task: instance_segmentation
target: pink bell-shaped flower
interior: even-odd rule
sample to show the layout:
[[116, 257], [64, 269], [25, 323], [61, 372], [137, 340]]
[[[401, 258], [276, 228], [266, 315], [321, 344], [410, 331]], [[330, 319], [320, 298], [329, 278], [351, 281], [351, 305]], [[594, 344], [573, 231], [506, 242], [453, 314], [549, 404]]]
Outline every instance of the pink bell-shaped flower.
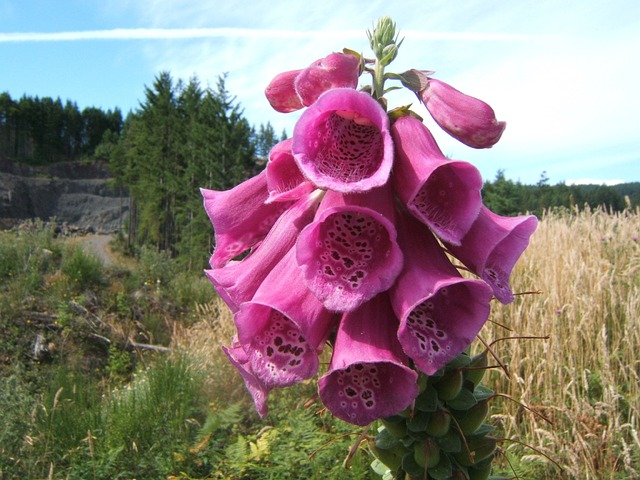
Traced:
[[514, 297], [509, 284], [510, 275], [515, 264], [528, 245], [531, 236], [537, 228], [538, 221], [536, 217], [531, 215], [525, 216], [507, 217], [498, 215], [483, 206], [477, 219], [459, 246], [453, 245], [446, 245], [451, 253], [473, 272], [485, 281], [492, 287], [495, 297], [501, 302], [505, 304], [512, 302]]
[[398, 229], [400, 245], [406, 257], [404, 267], [390, 293], [391, 304], [400, 321], [398, 338], [405, 352], [414, 362], [417, 367], [428, 375], [432, 375], [469, 346], [487, 319], [490, 311], [491, 289], [482, 280], [464, 279], [450, 262], [442, 248], [427, 228], [411, 216], [406, 214], [401, 216]]
[[246, 387], [252, 397], [257, 412], [263, 419], [268, 413], [268, 408], [267, 399], [271, 388], [266, 386], [263, 382], [259, 380], [251, 370], [248, 356], [242, 347], [238, 344], [236, 339], [231, 347], [222, 346], [222, 348], [229, 360], [242, 376]]
[[315, 376], [319, 365], [318, 354], [335, 323], [336, 317], [326, 309], [306, 287], [296, 264], [294, 249], [291, 249], [279, 262], [261, 284], [251, 301], [242, 303], [234, 318], [238, 334], [238, 341], [247, 354], [251, 371], [258, 380], [267, 387], [285, 387]]
[[295, 160], [306, 178], [320, 188], [334, 190], [343, 193], [359, 193], [385, 184], [389, 177], [393, 161], [393, 146], [389, 130], [389, 123], [386, 111], [369, 95], [350, 88], [337, 88], [328, 91], [303, 113], [294, 128], [292, 150]]
[[204, 199], [204, 207], [212, 223], [214, 230], [216, 246], [210, 261], [210, 265], [215, 268], [223, 266], [236, 256], [251, 248], [263, 239], [282, 212], [289, 206], [292, 202], [266, 203], [268, 196], [266, 171], [264, 171], [229, 190], [223, 191], [215, 191], [202, 188], [201, 193]]
[[280, 73], [273, 78], [265, 90], [265, 95], [271, 106], [277, 111], [281, 113], [289, 113], [304, 108], [302, 102], [295, 89], [294, 83], [297, 76], [303, 70], [299, 69]]
[[265, 90], [265, 94], [269, 102], [274, 109], [282, 113], [288, 113], [313, 104], [323, 92], [336, 88], [349, 88], [356, 89], [360, 72], [360, 61], [355, 55], [341, 53], [333, 53], [314, 62], [308, 68], [289, 71], [278, 74], [270, 83]]
[[505, 121], [497, 121], [494, 111], [488, 104], [476, 98], [465, 94], [439, 80], [429, 78], [425, 89], [419, 92], [418, 96], [424, 104], [437, 124], [450, 135], [466, 145], [475, 148], [488, 148], [494, 145], [500, 138], [506, 126]]
[[334, 349], [329, 370], [318, 382], [320, 397], [323, 403], [336, 417], [353, 424], [364, 426], [377, 419], [397, 414], [409, 406], [418, 395], [417, 373], [406, 365], [407, 359], [396, 339], [397, 319], [390, 308], [387, 295], [382, 293], [355, 310], [344, 314], [338, 328]]
[[299, 200], [285, 211], [278, 219], [265, 238], [254, 251], [240, 261], [209, 270], [204, 271], [215, 287], [217, 292], [233, 312], [237, 311], [242, 303], [251, 300], [263, 281], [275, 266], [294, 245], [302, 229], [312, 221], [324, 192], [308, 194]]
[[350, 54], [338, 53], [332, 53], [326, 57], [315, 62], [298, 74], [294, 82], [296, 91], [304, 106], [309, 106], [316, 102], [320, 95], [329, 90], [335, 88], [350, 88], [355, 89], [358, 85], [360, 61], [356, 56]]
[[396, 231], [393, 224], [394, 218], [393, 192], [388, 185], [360, 194], [345, 195], [331, 191], [327, 192], [317, 212], [315, 221], [303, 229], [296, 244], [297, 260], [302, 270], [306, 285], [330, 311], [351, 311], [377, 294], [390, 288], [402, 268], [403, 257], [396, 241]]
[[266, 167], [267, 187], [269, 195], [266, 203], [296, 200], [306, 193], [308, 193], [315, 189], [314, 185], [306, 180], [299, 169], [295, 161], [291, 151], [292, 139], [287, 139], [278, 143], [271, 149]]
[[458, 245], [478, 215], [482, 202], [481, 196], [482, 178], [478, 170], [469, 163], [461, 161], [451, 161], [443, 155], [431, 133], [421, 121], [410, 116], [403, 116], [395, 121], [391, 128], [396, 154], [393, 175], [393, 179], [396, 191], [400, 199], [414, 216], [430, 227], [439, 238]]

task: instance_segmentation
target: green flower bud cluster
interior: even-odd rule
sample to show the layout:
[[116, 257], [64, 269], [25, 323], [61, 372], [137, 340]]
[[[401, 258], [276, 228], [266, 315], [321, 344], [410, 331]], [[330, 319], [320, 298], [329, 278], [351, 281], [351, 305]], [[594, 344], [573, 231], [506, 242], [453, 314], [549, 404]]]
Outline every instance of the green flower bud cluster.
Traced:
[[369, 444], [377, 458], [372, 464], [373, 470], [388, 479], [403, 478], [442, 480], [456, 478], [475, 480], [487, 480], [491, 473], [491, 465], [498, 440], [491, 435], [495, 427], [484, 423], [489, 411], [489, 401], [495, 392], [479, 384], [487, 366], [487, 351], [472, 357], [465, 353], [459, 355], [438, 372], [429, 377], [421, 373], [419, 379], [420, 392], [413, 406], [398, 415], [383, 419], [377, 435]]
[[379, 63], [383, 66], [389, 65], [396, 57], [402, 41], [398, 42], [398, 36], [396, 33], [396, 25], [389, 16], [384, 16], [378, 19], [378, 24], [374, 27], [373, 32], [367, 31], [367, 35], [369, 39], [370, 45]]

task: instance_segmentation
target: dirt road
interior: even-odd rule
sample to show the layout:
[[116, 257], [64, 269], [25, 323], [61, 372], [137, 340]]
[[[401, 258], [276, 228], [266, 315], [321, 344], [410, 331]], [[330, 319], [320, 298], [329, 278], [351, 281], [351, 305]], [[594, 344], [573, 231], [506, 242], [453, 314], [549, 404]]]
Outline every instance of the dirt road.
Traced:
[[95, 234], [82, 237], [78, 239], [79, 244], [89, 253], [95, 255], [100, 259], [101, 259], [105, 266], [110, 266], [115, 264], [114, 256], [109, 245], [113, 239], [113, 235], [105, 234]]

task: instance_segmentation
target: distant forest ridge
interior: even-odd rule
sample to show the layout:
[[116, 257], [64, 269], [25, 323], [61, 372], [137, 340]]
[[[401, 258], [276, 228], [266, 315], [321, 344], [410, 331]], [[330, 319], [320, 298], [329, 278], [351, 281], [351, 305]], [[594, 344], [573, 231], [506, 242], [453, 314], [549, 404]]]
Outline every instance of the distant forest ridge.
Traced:
[[[133, 153], [140, 153], [140, 146], [153, 135], [136, 133], [136, 142], [132, 142], [134, 132], [141, 122], [148, 126], [167, 127], [168, 122], [181, 121], [181, 137], [174, 134], [170, 139], [177, 144], [190, 138], [199, 149], [175, 153], [185, 165], [192, 161], [197, 150], [203, 152], [217, 150], [198, 139], [202, 128], [211, 128], [219, 121], [226, 126], [246, 125], [246, 132], [241, 136], [250, 144], [245, 154], [254, 160], [245, 157], [240, 168], [234, 171], [233, 180], [239, 181], [263, 168], [270, 149], [274, 144], [286, 137], [285, 131], [278, 139], [270, 124], [262, 125], [257, 129], [250, 126], [224, 85], [224, 77], [220, 78], [217, 91], [201, 88], [197, 79], [175, 81], [167, 72], [159, 73], [153, 86], [145, 88], [146, 102], [142, 103], [139, 111], [131, 112], [125, 120], [119, 108], [108, 110], [92, 107], [81, 109], [71, 99], [63, 103], [60, 98], [22, 96], [15, 100], [6, 92], [0, 94], [0, 158], [35, 166], [48, 165], [62, 161], [99, 160], [107, 162], [117, 170], [126, 157], [129, 171], [136, 166], [137, 161]], [[483, 190], [483, 202], [497, 214], [508, 215], [530, 212], [540, 215], [547, 209], [561, 207], [605, 206], [608, 210], [619, 211], [640, 205], [640, 181], [610, 186], [602, 185], [550, 185], [545, 171], [536, 185], [526, 185], [505, 178], [503, 171], [498, 171], [494, 179], [486, 179]], [[210, 182], [212, 187], [229, 187], [228, 178]], [[115, 171], [116, 175], [122, 183], [129, 183], [124, 171]], [[165, 116], [165, 122], [151, 121], [151, 113]], [[183, 170], [177, 169], [171, 172], [179, 175]], [[216, 115], [221, 115], [220, 120], [213, 121]]]

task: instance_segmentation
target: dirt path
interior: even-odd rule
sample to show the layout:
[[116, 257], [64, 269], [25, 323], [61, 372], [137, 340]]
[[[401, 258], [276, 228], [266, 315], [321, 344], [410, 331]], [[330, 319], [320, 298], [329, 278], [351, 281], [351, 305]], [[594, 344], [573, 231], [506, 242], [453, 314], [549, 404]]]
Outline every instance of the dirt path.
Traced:
[[111, 266], [116, 263], [115, 256], [111, 250], [110, 243], [113, 239], [113, 235], [107, 234], [96, 234], [92, 235], [77, 238], [78, 243], [89, 253], [97, 256], [103, 262], [105, 266]]

